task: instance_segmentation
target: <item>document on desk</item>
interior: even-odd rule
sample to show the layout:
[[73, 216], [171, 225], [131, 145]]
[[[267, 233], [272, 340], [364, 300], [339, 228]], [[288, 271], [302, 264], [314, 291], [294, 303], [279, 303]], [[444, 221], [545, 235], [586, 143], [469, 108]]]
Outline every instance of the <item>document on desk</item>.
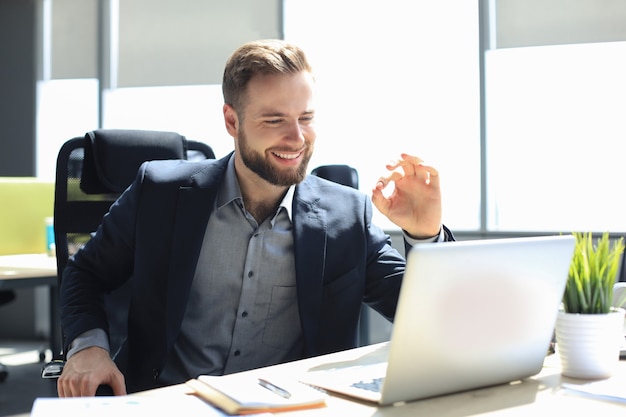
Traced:
[[160, 397], [143, 395], [86, 397], [68, 398], [36, 398], [31, 411], [30, 417], [87, 417], [134, 417], [139, 416], [182, 415], [210, 417], [225, 417], [223, 413], [192, 396], [183, 394], [179, 396], [168, 396]]
[[203, 376], [187, 381], [186, 384], [193, 389], [197, 396], [229, 414], [248, 414], [285, 411], [301, 409], [324, 407], [326, 403], [327, 394], [294, 380], [282, 380], [258, 378], [245, 373], [222, 376]]
[[601, 400], [617, 402], [617, 403], [626, 404], [626, 394], [623, 383], [617, 383], [611, 380], [602, 380], [584, 384], [562, 383], [561, 386], [567, 392], [592, 398]]

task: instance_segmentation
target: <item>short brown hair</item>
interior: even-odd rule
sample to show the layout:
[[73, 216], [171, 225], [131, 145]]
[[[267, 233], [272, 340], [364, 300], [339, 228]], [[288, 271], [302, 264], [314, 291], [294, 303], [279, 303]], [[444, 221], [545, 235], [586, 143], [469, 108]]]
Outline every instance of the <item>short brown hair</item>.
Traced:
[[223, 77], [222, 88], [225, 103], [233, 107], [238, 114], [241, 110], [244, 103], [247, 86], [250, 80], [256, 75], [281, 74], [293, 74], [303, 71], [312, 72], [305, 54], [299, 47], [281, 40], [269, 39], [255, 41], [244, 44], [233, 53], [226, 64]]

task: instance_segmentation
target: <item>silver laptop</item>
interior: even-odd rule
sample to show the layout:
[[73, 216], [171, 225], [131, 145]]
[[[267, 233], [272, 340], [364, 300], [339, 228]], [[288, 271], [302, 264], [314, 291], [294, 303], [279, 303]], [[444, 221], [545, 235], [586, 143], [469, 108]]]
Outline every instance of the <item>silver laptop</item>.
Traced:
[[331, 391], [386, 405], [441, 395], [519, 380], [539, 373], [548, 352], [574, 249], [574, 236], [560, 236], [495, 239], [417, 245], [410, 251], [390, 341], [354, 361], [324, 364], [311, 369], [300, 379], [304, 382]]

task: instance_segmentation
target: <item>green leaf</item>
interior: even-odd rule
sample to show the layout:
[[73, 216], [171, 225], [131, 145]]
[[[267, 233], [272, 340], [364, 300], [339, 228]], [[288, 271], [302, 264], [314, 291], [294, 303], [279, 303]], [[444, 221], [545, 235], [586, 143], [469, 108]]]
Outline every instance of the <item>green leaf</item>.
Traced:
[[569, 313], [592, 314], [607, 314], [611, 307], [614, 286], [622, 254], [624, 250], [624, 239], [620, 238], [612, 242], [607, 231], [594, 243], [592, 232], [573, 232], [576, 239], [575, 249], [569, 270], [568, 279], [563, 297], [564, 310]]

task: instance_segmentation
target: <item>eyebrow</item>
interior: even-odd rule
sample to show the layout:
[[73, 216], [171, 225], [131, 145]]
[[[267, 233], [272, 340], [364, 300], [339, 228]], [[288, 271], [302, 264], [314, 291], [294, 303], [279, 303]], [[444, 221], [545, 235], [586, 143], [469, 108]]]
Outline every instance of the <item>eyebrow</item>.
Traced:
[[[262, 118], [281, 117], [285, 117], [286, 115], [285, 113], [279, 112], [263, 112], [258, 115], [258, 117]], [[313, 110], [307, 110], [300, 114], [302, 115], [299, 116], [308, 115], [312, 115], [316, 112]]]

